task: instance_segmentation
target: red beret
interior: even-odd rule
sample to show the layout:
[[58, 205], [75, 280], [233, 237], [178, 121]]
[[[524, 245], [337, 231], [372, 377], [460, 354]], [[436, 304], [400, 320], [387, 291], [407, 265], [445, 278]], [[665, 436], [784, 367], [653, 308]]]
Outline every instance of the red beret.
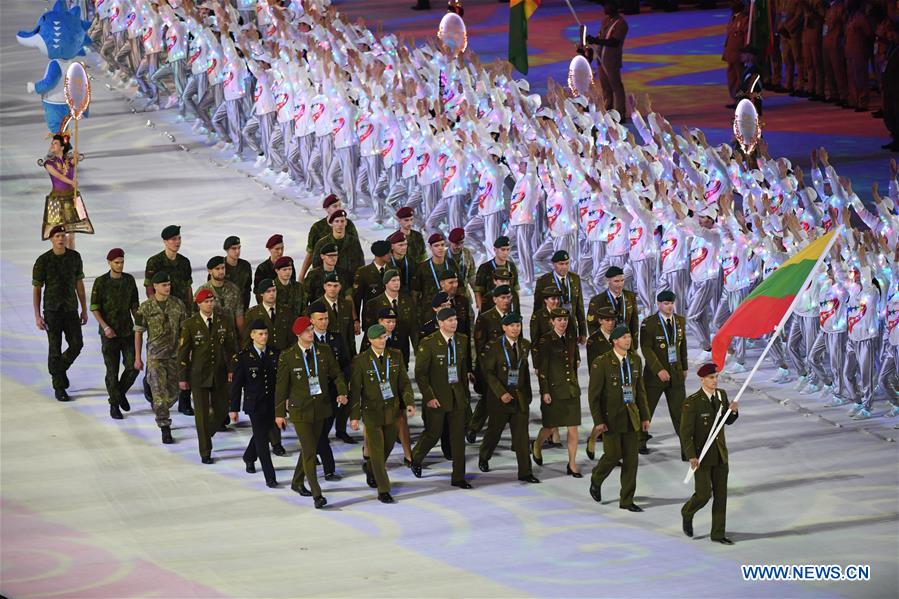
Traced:
[[274, 265], [274, 269], [277, 270], [284, 268], [288, 266], [293, 266], [293, 261], [291, 257], [287, 256], [282, 256], [276, 261]]
[[299, 316], [294, 322], [292, 326], [292, 332], [297, 336], [307, 329], [312, 326], [310, 318], [306, 316]]
[[197, 292], [195, 299], [195, 303], [199, 304], [206, 300], [210, 298], [214, 298], [214, 293], [207, 288], [203, 288]]
[[390, 235], [386, 240], [392, 244], [397, 244], [406, 241], [406, 236], [401, 231], [397, 231]]
[[430, 245], [434, 244], [438, 242], [445, 241], [445, 238], [442, 233], [433, 233], [428, 239], [428, 244]]
[[717, 365], [714, 363], [705, 363], [698, 369], [697, 374], [701, 378], [714, 374], [718, 372]]
[[283, 236], [280, 234], [275, 234], [270, 237], [266, 243], [266, 248], [269, 249], [275, 246], [275, 245], [283, 243]]
[[396, 218], [401, 219], [412, 217], [414, 213], [412, 208], [407, 206], [399, 209], [396, 213]]
[[340, 200], [335, 194], [331, 194], [324, 198], [322, 205], [323, 209], [327, 209], [334, 204], [340, 202]]
[[328, 224], [332, 224], [335, 219], [340, 218], [346, 218], [347, 214], [345, 210], [339, 209], [341, 210], [337, 210], [328, 217]]
[[65, 227], [61, 225], [55, 225], [50, 231], [47, 238], [51, 238], [55, 235], [59, 233], [65, 233]]
[[461, 243], [465, 238], [465, 232], [464, 228], [458, 227], [451, 230], [448, 237], [449, 241], [453, 243]]
[[118, 258], [124, 258], [124, 253], [123, 249], [119, 248], [114, 248], [108, 251], [107, 260], [110, 261], [116, 260]]

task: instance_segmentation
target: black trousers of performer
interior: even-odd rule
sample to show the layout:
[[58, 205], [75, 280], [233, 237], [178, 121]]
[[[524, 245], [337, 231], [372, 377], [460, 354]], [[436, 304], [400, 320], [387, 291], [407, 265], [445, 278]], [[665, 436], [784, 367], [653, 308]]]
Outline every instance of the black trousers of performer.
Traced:
[[[65, 388], [66, 373], [83, 348], [83, 338], [80, 317], [78, 311], [46, 310], [43, 316], [45, 323], [49, 346], [48, 353], [48, 370], [51, 377], [54, 390], [59, 391]], [[68, 348], [62, 352], [63, 336]]]
[[329, 433], [335, 421], [335, 417], [331, 416], [323, 421], [321, 432], [319, 436], [316, 448], [316, 452], [321, 460], [324, 475], [335, 473], [336, 467], [332, 449], [330, 445]]
[[253, 414], [249, 415], [252, 429], [252, 436], [243, 455], [243, 460], [247, 463], [254, 463], [258, 457], [261, 464], [265, 479], [267, 483], [277, 482], [269, 448], [269, 433], [274, 425], [274, 415], [270, 413], [268, 414]]

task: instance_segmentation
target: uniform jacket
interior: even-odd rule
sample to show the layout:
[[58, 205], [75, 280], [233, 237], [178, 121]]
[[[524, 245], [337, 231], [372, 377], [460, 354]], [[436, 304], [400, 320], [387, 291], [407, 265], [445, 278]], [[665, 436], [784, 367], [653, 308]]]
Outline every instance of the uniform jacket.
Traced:
[[[518, 385], [513, 387], [508, 385], [508, 373], [516, 368], [516, 362], [507, 339], [503, 337], [488, 348], [481, 361], [481, 372], [486, 382], [486, 394], [488, 411], [498, 413], [528, 413], [532, 397], [532, 393], [528, 360], [528, 355], [530, 351], [530, 341], [520, 337], [516, 342], [519, 363], [518, 368]], [[514, 399], [506, 405], [499, 398], [506, 393], [512, 395]]]
[[269, 347], [282, 351], [297, 341], [296, 337], [292, 332], [292, 325], [295, 318], [291, 311], [280, 309], [276, 304], [274, 323], [272, 320], [270, 314], [263, 304], [256, 304], [245, 314], [245, 326], [241, 342], [241, 348], [247, 348], [251, 342], [250, 333], [250, 325], [257, 319], [262, 320], [267, 326], [269, 333]]
[[419, 343], [416, 355], [415, 378], [422, 396], [422, 405], [426, 405], [431, 399], [437, 399], [442, 406], [437, 409], [444, 412], [464, 410], [470, 399], [470, 393], [468, 377], [469, 352], [468, 339], [464, 334], [455, 333], [454, 337], [456, 354], [455, 361], [457, 368], [458, 382], [453, 384], [448, 383], [449, 347], [442, 334], [438, 330]]
[[[619, 304], [623, 303], [617, 311], [619, 324], [623, 323], [627, 326], [631, 333], [635, 344], [637, 341], [639, 330], [639, 317], [636, 297], [634, 293], [625, 289], [619, 299]], [[604, 307], [610, 307], [615, 308], [609, 298], [610, 293], [604, 292], [593, 297], [590, 302], [587, 314], [587, 323], [589, 334], [594, 334], [599, 328], [598, 310]]]
[[[307, 423], [325, 419], [333, 415], [332, 401], [328, 393], [329, 385], [333, 383], [338, 395], [347, 395], [347, 386], [343, 375], [329, 347], [318, 343], [313, 343], [319, 369], [315, 370], [315, 360], [310, 358], [307, 372], [302, 348], [296, 343], [280, 354], [277, 372], [275, 417], [284, 417], [288, 410], [292, 420]], [[309, 376], [318, 376], [322, 393], [314, 395], [310, 393]]]
[[[685, 378], [685, 372], [688, 368], [686, 331], [685, 318], [676, 314], [672, 315], [676, 334], [674, 339], [669, 335], [666, 342], [666, 333], [659, 314], [655, 313], [642, 321], [640, 332], [640, 344], [645, 363], [645, 386], [666, 387], [670, 384], [684, 384]], [[675, 363], [669, 364], [668, 357], [669, 343], [676, 343], [677, 359]], [[662, 382], [657, 375], [663, 369], [668, 371], [671, 376], [669, 383]]]
[[275, 394], [279, 351], [269, 346], [266, 347], [262, 357], [258, 354], [256, 348], [251, 346], [239, 351], [233, 370], [233, 378], [229, 392], [231, 405], [230, 412], [239, 412], [241, 404], [241, 397], [243, 397], [243, 412], [252, 416], [268, 416], [274, 419]]
[[207, 325], [201, 313], [197, 312], [182, 324], [178, 350], [179, 368], [179, 381], [190, 383], [191, 387], [213, 387], [214, 383], [222, 384], [226, 379], [238, 350], [237, 336], [233, 326], [229, 321], [214, 313], [211, 327]]
[[595, 359], [590, 365], [588, 395], [589, 403], [594, 425], [605, 424], [611, 433], [622, 433], [641, 430], [641, 422], [650, 420], [647, 397], [642, 376], [642, 363], [635, 351], [631, 350], [626, 354], [631, 366], [631, 382], [633, 389], [634, 403], [625, 404], [622, 388], [621, 365], [613, 350]]
[[574, 397], [580, 397], [580, 390], [577, 374], [580, 353], [576, 339], [567, 336], [559, 337], [554, 331], [550, 331], [541, 338], [539, 351], [534, 358], [541, 394], [550, 394], [553, 399], [568, 399]]
[[557, 284], [553, 271], [545, 274], [538, 278], [535, 285], [534, 306], [544, 306], [544, 298], [542, 290], [549, 286], [557, 287], [562, 291], [561, 306], [569, 310], [571, 314], [569, 327], [573, 327], [577, 337], [587, 337], [588, 333], [585, 312], [581, 278], [575, 273], [569, 272], [566, 276], [567, 283]]
[[[404, 408], [414, 404], [412, 387], [400, 350], [385, 348], [384, 365], [379, 364], [375, 352], [370, 348], [353, 358], [350, 381], [350, 416], [352, 420], [362, 420], [366, 426], [379, 426], [393, 424]], [[379, 381], [389, 381], [393, 396], [391, 400], [384, 400], [380, 388]], [[390, 366], [388, 376], [387, 361]], [[375, 372], [375, 363], [379, 369]]]
[[[683, 404], [683, 409], [681, 420], [680, 435], [682, 450], [687, 459], [697, 458], [712, 431], [712, 425], [718, 412], [723, 405], [726, 409], [729, 404], [726, 392], [720, 389], [717, 390], [718, 399], [709, 400], [704, 390], [700, 388], [697, 392], [687, 397]], [[702, 464], [711, 465], [728, 462], [728, 456], [724, 428], [722, 428], [715, 440], [714, 445], [718, 451], [709, 450]], [[738, 412], [728, 412], [726, 424], [731, 425], [738, 417]]]

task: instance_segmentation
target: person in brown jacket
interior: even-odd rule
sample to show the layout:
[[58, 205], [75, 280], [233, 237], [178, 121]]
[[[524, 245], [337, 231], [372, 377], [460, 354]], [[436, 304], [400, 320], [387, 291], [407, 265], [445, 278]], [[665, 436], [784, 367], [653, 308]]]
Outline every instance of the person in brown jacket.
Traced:
[[848, 86], [848, 99], [850, 106], [854, 107], [856, 112], [864, 112], [868, 110], [869, 96], [868, 85], [869, 81], [868, 72], [868, 60], [871, 54], [871, 45], [873, 41], [873, 31], [870, 23], [859, 0], [848, 0], [846, 4], [847, 19], [845, 37], [845, 52], [847, 64]]
[[801, 0], [785, 0], [783, 4], [783, 10], [779, 32], [781, 40], [781, 50], [785, 71], [785, 87], [791, 96], [804, 95], [804, 75], [802, 67], [802, 55], [801, 36], [803, 21], [803, 15], [800, 4]]
[[822, 51], [822, 35], [825, 12], [824, 0], [802, 0], [802, 9], [804, 21], [802, 37], [803, 69], [805, 73], [806, 85], [805, 89], [809, 96], [809, 100], [824, 101], [824, 75]]
[[843, 47], [843, 41], [845, 29], [845, 8], [843, 0], [831, 0], [825, 14], [825, 19], [823, 31], [823, 52], [826, 89], [825, 101], [838, 104], [843, 107], [848, 106], [848, 84], [846, 70], [846, 60]]
[[605, 17], [597, 37], [588, 36], [587, 41], [591, 44], [599, 46], [598, 58], [600, 81], [606, 110], [615, 109], [621, 117], [621, 123], [627, 122], [627, 114], [625, 110], [625, 92], [621, 76], [623, 45], [629, 28], [627, 22], [619, 12], [619, 5], [618, 0], [607, 0], [604, 5]]
[[743, 74], [743, 50], [746, 45], [746, 37], [749, 24], [749, 18], [745, 5], [739, 0], [731, 0], [732, 16], [727, 26], [725, 43], [722, 60], [727, 63], [727, 81], [728, 91], [734, 103], [728, 105], [727, 108], [735, 108], [737, 97], [741, 89]]

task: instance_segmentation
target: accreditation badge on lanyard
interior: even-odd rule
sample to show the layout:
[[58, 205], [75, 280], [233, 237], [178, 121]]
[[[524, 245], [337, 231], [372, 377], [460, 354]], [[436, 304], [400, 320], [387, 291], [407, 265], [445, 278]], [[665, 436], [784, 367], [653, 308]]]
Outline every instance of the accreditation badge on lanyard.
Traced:
[[382, 379], [381, 375], [376, 362], [373, 358], [372, 365], [378, 380], [380, 390], [382, 397], [382, 399], [386, 401], [394, 398], [394, 394], [389, 382], [390, 366], [390, 361], [388, 357], [386, 360], [386, 374], [384, 379]]
[[506, 343], [503, 343], [502, 345], [508, 370], [507, 377], [507, 386], [513, 388], [517, 388], [519, 381], [519, 377], [521, 362], [521, 357], [513, 369], [508, 352], [506, 348]]
[[317, 354], [313, 343], [312, 352], [314, 364], [314, 373], [310, 373], [308, 364], [305, 352], [303, 352], [303, 356], [309, 387], [310, 395], [315, 396], [320, 395], [322, 391], [320, 380], [318, 375], [319, 369], [317, 359]]
[[673, 338], [669, 340], [668, 335], [667, 326], [659, 313], [659, 318], [661, 322], [663, 333], [664, 333], [666, 342], [668, 359], [669, 364], [674, 364], [678, 362], [677, 349], [677, 335], [676, 322], [674, 328]]
[[[634, 403], [634, 399], [632, 381], [632, 373], [630, 364], [626, 356], [620, 363], [620, 368], [622, 384], [622, 391], [624, 404], [629, 405]], [[625, 384], [624, 369], [624, 364], [627, 364], [627, 370], [628, 374], [627, 379], [627, 384]]]
[[447, 370], [448, 382], [451, 384], [455, 384], [459, 382], [456, 348], [454, 338], [450, 340], [448, 347]]
[[565, 286], [564, 290], [562, 284], [555, 271], [553, 271], [553, 276], [557, 287], [563, 295], [563, 302], [560, 307], [562, 307], [570, 312], [572, 304], [570, 279], [566, 275], [565, 280]]

